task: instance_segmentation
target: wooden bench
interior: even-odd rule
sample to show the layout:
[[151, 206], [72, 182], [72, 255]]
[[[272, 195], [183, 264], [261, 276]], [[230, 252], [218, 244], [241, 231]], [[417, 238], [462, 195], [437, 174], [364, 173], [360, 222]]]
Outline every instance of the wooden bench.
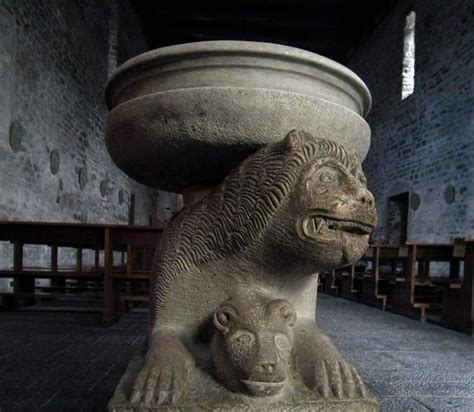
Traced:
[[333, 271], [325, 272], [322, 276], [322, 281], [323, 285], [322, 288], [324, 293], [332, 296], [337, 297], [339, 296], [340, 286], [340, 277], [338, 278], [335, 270], [331, 270]]
[[359, 302], [360, 280], [356, 275], [356, 265], [353, 264], [344, 268], [338, 269], [336, 271], [336, 277], [340, 276], [340, 297], [349, 300]]
[[474, 325], [474, 239], [467, 239], [463, 242], [461, 241], [455, 244], [454, 256], [463, 256], [464, 264], [463, 275], [462, 279], [456, 279], [455, 274], [452, 277], [454, 281], [450, 282], [444, 290], [442, 305], [442, 325], [448, 328], [459, 331], [463, 333], [472, 334]]
[[[103, 319], [108, 322], [117, 319], [121, 312], [120, 295], [129, 300], [144, 300], [133, 296], [133, 291], [123, 294], [120, 290], [120, 279], [125, 279], [129, 282], [149, 280], [151, 276], [151, 262], [145, 263], [147, 259], [143, 258], [141, 266], [136, 270], [136, 266], [133, 262], [133, 256], [140, 252], [144, 256], [152, 256], [163, 231], [163, 227], [91, 224], [1, 221], [0, 226], [0, 240], [13, 243], [13, 264], [11, 268], [0, 270], [0, 277], [14, 279], [13, 288], [13, 298], [16, 304], [28, 304], [34, 302], [35, 292], [35, 278], [51, 279], [51, 287], [58, 291], [67, 289], [66, 279], [73, 279], [79, 282], [98, 281], [103, 283], [104, 308]], [[23, 249], [25, 244], [44, 245], [51, 247], [51, 261], [49, 268], [26, 268], [23, 264]], [[73, 270], [66, 270], [58, 265], [58, 247], [76, 248], [76, 262]], [[83, 252], [86, 248], [95, 252], [94, 267], [84, 267], [83, 262]], [[113, 260], [113, 252], [121, 252], [121, 261], [117, 266]], [[99, 258], [102, 251], [104, 255], [104, 264], [100, 265]]]
[[366, 269], [358, 274], [361, 281], [359, 299], [360, 303], [386, 310], [394, 279], [397, 277], [400, 265], [407, 256], [407, 247], [371, 245], [362, 260], [366, 263]]
[[[455, 252], [455, 246], [452, 244], [431, 244], [415, 242], [407, 242], [408, 254], [406, 261], [405, 273], [395, 279], [391, 303], [390, 307], [391, 311], [423, 321], [427, 319], [428, 310], [437, 310], [441, 311], [442, 301], [442, 288], [459, 282], [459, 278], [458, 274], [460, 265], [461, 256], [457, 256]], [[434, 262], [445, 262], [449, 264], [449, 272], [445, 274], [442, 278], [436, 278], [432, 276], [430, 268]]]
[[[428, 318], [432, 321], [439, 317], [439, 321], [443, 326], [466, 333], [472, 334], [474, 318], [474, 239], [458, 239], [452, 244], [435, 244], [416, 242], [410, 242], [401, 246], [393, 246], [371, 245], [360, 262], [348, 267], [321, 274], [322, 291], [333, 296], [338, 296], [400, 314], [423, 321]], [[437, 262], [444, 262], [448, 268], [441, 275], [435, 274], [433, 270]], [[462, 277], [460, 271], [463, 264]]]

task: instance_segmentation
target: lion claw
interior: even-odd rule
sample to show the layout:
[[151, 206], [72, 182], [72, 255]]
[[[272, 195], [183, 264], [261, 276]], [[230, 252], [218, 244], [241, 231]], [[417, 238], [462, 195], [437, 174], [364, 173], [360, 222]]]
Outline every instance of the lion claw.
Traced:
[[331, 395], [337, 399], [341, 399], [346, 398], [351, 399], [357, 397], [367, 397], [367, 391], [365, 385], [354, 367], [353, 367], [344, 361], [321, 361], [319, 367], [315, 368], [315, 378], [316, 386], [315, 390], [322, 398], [327, 398]]
[[[174, 347], [170, 345], [174, 350], [168, 353], [161, 352], [156, 351], [156, 348], [151, 348], [146, 356], [144, 365], [138, 374], [134, 382], [130, 398], [131, 403], [137, 405], [143, 405], [148, 407], [165, 404], [175, 404], [180, 398], [189, 382], [190, 373], [194, 364], [187, 354], [182, 350], [176, 350], [180, 347], [175, 344]], [[164, 345], [156, 345], [159, 347]]]

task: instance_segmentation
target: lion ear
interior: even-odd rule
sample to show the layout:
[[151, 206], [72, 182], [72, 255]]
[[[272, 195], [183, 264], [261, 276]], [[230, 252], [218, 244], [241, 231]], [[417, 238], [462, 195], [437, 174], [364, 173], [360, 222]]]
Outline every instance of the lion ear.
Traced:
[[304, 131], [294, 129], [287, 133], [287, 134], [283, 140], [283, 143], [286, 148], [290, 150], [296, 150], [301, 147], [305, 142], [309, 141], [314, 140], [312, 135]]
[[297, 129], [294, 129], [287, 133], [287, 134], [283, 140], [283, 143], [286, 148], [290, 150], [294, 150], [301, 146], [301, 142], [299, 138], [299, 133]]

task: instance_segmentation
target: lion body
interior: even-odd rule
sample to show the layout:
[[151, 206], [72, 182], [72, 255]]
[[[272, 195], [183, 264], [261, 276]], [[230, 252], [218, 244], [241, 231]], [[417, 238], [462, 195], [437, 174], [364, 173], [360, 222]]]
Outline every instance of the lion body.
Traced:
[[[278, 266], [269, 261], [274, 259], [268, 249], [265, 238], [272, 226], [277, 226], [277, 217], [291, 202], [292, 195], [301, 180], [300, 176], [305, 166], [321, 157], [335, 158], [355, 175], [363, 176], [359, 161], [342, 147], [330, 141], [314, 138], [308, 134], [294, 132], [281, 142], [269, 145], [249, 157], [233, 171], [208, 195], [196, 204], [184, 208], [169, 225], [155, 260], [153, 312], [154, 319], [159, 319], [160, 324], [194, 324], [202, 321], [223, 301], [240, 288], [259, 287], [270, 289], [283, 298], [292, 296], [295, 301], [295, 291], [307, 292], [308, 287], [314, 287], [316, 282], [313, 272], [305, 273], [299, 278], [288, 279], [283, 273], [278, 273]], [[311, 307], [314, 312], [315, 295]]]

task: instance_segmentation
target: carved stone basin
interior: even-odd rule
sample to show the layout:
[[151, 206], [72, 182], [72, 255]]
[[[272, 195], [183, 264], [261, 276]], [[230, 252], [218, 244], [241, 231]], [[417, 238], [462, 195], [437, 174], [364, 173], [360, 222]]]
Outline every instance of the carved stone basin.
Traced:
[[334, 140], [355, 151], [361, 161], [365, 158], [370, 142], [370, 130], [364, 118], [371, 106], [370, 93], [362, 81], [351, 71], [335, 62], [316, 54], [290, 47], [265, 43], [230, 41], [215, 41], [178, 45], [151, 51], [134, 58], [118, 68], [106, 86], [106, 99], [110, 112], [107, 119], [106, 134], [107, 147], [116, 164], [131, 177], [147, 185], [174, 192], [181, 192], [185, 187], [197, 184], [215, 183], [252, 152], [269, 143], [278, 141], [290, 130], [296, 128], [304, 130], [318, 137]]

